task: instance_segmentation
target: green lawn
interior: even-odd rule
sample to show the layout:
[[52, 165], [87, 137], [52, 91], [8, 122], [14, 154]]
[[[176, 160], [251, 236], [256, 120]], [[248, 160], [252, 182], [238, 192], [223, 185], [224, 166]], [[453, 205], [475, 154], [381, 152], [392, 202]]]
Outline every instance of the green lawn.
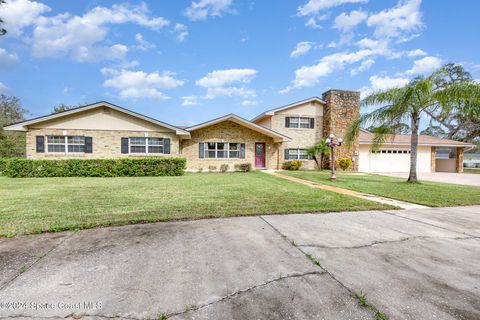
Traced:
[[467, 173], [480, 174], [480, 168], [476, 169], [468, 168], [464, 168], [464, 173]]
[[361, 192], [373, 194], [414, 203], [435, 207], [469, 205], [480, 204], [480, 187], [465, 186], [453, 184], [430, 182], [424, 181], [414, 184], [406, 182], [406, 179], [376, 175], [352, 173], [337, 172], [337, 182], [329, 181], [330, 173], [327, 171], [320, 172], [316, 171], [291, 171], [283, 173], [296, 177], [324, 184], [336, 186]]
[[178, 177], [137, 177], [115, 178], [13, 178], [0, 177], [0, 236], [10, 236], [51, 231], [56, 231], [146, 222], [233, 216], [276, 213], [321, 212], [351, 210], [366, 210], [392, 208], [385, 205], [307, 187], [259, 172], [249, 173], [216, 173], [188, 174]]

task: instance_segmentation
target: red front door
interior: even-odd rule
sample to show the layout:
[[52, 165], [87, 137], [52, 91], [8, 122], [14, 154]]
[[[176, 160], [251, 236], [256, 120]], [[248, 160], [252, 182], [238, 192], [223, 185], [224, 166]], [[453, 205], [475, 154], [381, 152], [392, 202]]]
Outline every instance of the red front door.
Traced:
[[265, 162], [266, 164], [265, 157], [265, 143], [255, 143], [255, 167], [258, 168], [265, 168]]

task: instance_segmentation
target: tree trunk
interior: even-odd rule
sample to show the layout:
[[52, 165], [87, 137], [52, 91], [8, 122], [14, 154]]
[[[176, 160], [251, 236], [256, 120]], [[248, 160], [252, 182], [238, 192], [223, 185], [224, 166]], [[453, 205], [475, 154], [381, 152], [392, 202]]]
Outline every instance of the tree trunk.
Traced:
[[316, 155], [312, 155], [313, 159], [315, 162], [317, 166], [317, 168], [321, 169], [320, 168], [319, 163], [317, 158]]
[[323, 171], [324, 165], [324, 154], [322, 151], [321, 156], [320, 167], [320, 171]]
[[418, 181], [417, 178], [417, 164], [418, 142], [418, 134], [420, 119], [419, 114], [415, 111], [412, 115], [411, 128], [412, 132], [411, 137], [411, 148], [410, 167], [410, 171], [408, 179], [408, 182], [410, 182], [414, 183]]

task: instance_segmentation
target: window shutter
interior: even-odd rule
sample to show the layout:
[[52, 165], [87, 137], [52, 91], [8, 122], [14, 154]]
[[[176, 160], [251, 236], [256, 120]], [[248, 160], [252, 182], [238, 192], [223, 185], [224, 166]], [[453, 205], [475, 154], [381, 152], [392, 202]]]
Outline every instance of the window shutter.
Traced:
[[310, 118], [310, 128], [314, 128], [315, 119], [314, 118]]
[[164, 154], [170, 154], [170, 140], [168, 137], [167, 139], [163, 139], [164, 145]]
[[124, 154], [128, 154], [129, 152], [129, 138], [124, 137], [122, 138], [121, 139], [121, 153]]
[[44, 153], [45, 151], [45, 137], [43, 136], [36, 136], [36, 152], [39, 153]]
[[91, 137], [85, 137], [85, 145], [84, 152], [87, 153], [93, 153], [93, 138]]
[[289, 160], [289, 149], [284, 149], [284, 156], [285, 160]]
[[285, 117], [285, 127], [288, 128], [290, 127], [290, 117]]
[[205, 146], [204, 143], [199, 143], [199, 158], [204, 158], [204, 150]]
[[240, 145], [240, 158], [243, 159], [245, 158], [245, 144], [243, 143], [241, 144]]

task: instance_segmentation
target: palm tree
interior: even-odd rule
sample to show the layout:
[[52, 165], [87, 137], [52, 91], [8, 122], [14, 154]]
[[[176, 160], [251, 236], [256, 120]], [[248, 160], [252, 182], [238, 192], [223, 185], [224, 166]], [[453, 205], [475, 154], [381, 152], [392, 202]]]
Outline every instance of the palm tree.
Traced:
[[[325, 141], [325, 140], [322, 139], [314, 145], [306, 149], [307, 154], [313, 158], [316, 163], [317, 167], [321, 170], [323, 169], [323, 164], [324, 156], [330, 154], [330, 149], [327, 145]], [[320, 164], [317, 157], [317, 156], [318, 155], [320, 155]]]
[[373, 93], [363, 99], [361, 103], [362, 107], [382, 105], [381, 107], [356, 119], [348, 130], [345, 139], [348, 146], [356, 140], [359, 128], [373, 125], [374, 141], [372, 148], [375, 149], [384, 143], [388, 135], [395, 134], [395, 129], [402, 123], [411, 122], [411, 150], [409, 182], [417, 182], [417, 161], [418, 135], [421, 115], [427, 110], [440, 108], [446, 112], [451, 111], [453, 105], [457, 105], [458, 101], [464, 101], [463, 105], [468, 106], [472, 112], [477, 112], [480, 105], [480, 84], [473, 82], [452, 83], [446, 86], [437, 86], [437, 78], [445, 72], [441, 69], [428, 77], [415, 79], [403, 87], [390, 89]]

